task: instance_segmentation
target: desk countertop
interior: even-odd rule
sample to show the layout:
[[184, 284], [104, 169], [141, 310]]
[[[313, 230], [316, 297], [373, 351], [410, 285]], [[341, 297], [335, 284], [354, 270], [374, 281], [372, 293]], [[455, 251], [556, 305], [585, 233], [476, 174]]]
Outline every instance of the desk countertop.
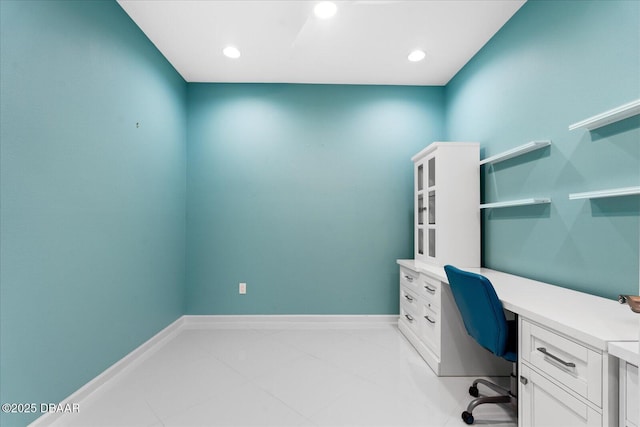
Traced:
[[[616, 301], [585, 293], [485, 268], [468, 268], [467, 270], [482, 274], [491, 281], [505, 309], [536, 322], [549, 327], [603, 351], [608, 351], [607, 343], [611, 341], [637, 341], [640, 334], [640, 316], [632, 312], [628, 306], [620, 304]], [[399, 265], [431, 276], [445, 283], [448, 281], [443, 267], [421, 263], [417, 263], [413, 260], [397, 260]]]
[[619, 358], [637, 366], [640, 366], [640, 344], [638, 341], [632, 342], [609, 342], [608, 346], [609, 348], [609, 353]]

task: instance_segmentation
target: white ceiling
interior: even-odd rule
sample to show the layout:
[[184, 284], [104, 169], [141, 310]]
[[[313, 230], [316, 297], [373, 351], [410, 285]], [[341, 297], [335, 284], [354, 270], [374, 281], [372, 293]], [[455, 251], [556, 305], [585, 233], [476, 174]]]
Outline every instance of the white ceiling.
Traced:
[[[312, 11], [317, 1], [307, 0], [117, 0], [121, 6], [182, 76], [187, 82], [269, 82], [302, 83], [425, 85], [445, 85], [505, 23], [524, 4], [525, 0], [471, 0], [427, 1], [351, 0], [335, 1], [338, 7], [337, 15], [327, 20], [316, 18]], [[426, 52], [425, 60], [415, 63], [407, 61], [407, 54], [416, 47]], [[241, 57], [234, 60], [223, 56], [222, 49], [231, 44], [240, 49]]]

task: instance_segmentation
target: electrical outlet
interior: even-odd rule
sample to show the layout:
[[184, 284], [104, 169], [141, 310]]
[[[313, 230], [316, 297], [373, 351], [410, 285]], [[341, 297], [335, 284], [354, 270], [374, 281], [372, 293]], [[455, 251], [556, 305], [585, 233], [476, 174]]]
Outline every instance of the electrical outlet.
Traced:
[[239, 294], [246, 294], [246, 283], [239, 283]]

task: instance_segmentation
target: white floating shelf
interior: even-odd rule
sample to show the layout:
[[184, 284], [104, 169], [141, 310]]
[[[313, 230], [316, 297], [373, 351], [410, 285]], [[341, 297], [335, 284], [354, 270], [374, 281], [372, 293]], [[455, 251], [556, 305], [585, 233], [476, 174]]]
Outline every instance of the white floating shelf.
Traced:
[[552, 141], [548, 140], [543, 140], [541, 141], [533, 141], [496, 155], [487, 158], [480, 161], [480, 165], [488, 163], [496, 163], [502, 161], [527, 153], [550, 145]]
[[612, 197], [624, 196], [633, 195], [640, 195], [640, 186], [634, 187], [619, 188], [604, 190], [588, 192], [578, 193], [574, 193], [568, 195], [570, 200], [586, 199], [590, 199]]
[[640, 99], [637, 99], [628, 103], [578, 122], [570, 125], [568, 130], [573, 130], [581, 128], [584, 128], [590, 131], [621, 120], [640, 114]]
[[508, 201], [482, 204], [480, 205], [480, 209], [497, 208], [507, 207], [520, 206], [539, 204], [544, 204], [551, 203], [551, 198], [530, 198], [528, 199], [524, 199]]

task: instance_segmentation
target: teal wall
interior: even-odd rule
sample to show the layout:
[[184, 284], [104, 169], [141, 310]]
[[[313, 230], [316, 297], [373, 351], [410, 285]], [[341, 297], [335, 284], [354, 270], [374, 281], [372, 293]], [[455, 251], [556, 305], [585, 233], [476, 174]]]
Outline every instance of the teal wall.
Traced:
[[[394, 314], [398, 306], [396, 258], [412, 257], [412, 155], [434, 140], [479, 140], [486, 157], [534, 139], [553, 139], [553, 147], [484, 169], [482, 177], [485, 202], [535, 196], [552, 196], [552, 205], [483, 212], [483, 252], [486, 266], [609, 297], [638, 291], [640, 225], [638, 196], [596, 201], [568, 201], [568, 193], [640, 184], [639, 117], [594, 132], [568, 131], [567, 125], [640, 96], [639, 2], [528, 2], [446, 88], [369, 86], [186, 84], [114, 1], [15, 1], [1, 0], [0, 5], [0, 206], [0, 402], [53, 402], [61, 400], [182, 314]], [[24, 425], [35, 417], [1, 414], [0, 425]], [[237, 294], [240, 281], [249, 283], [247, 296]]]
[[465, 67], [446, 87], [448, 138], [454, 140], [479, 140], [484, 158], [533, 140], [552, 139], [552, 147], [483, 169], [483, 200], [487, 202], [542, 196], [552, 197], [552, 205], [489, 210], [483, 212], [483, 263], [488, 267], [611, 298], [621, 293], [637, 294], [639, 272], [640, 196], [595, 200], [568, 201], [568, 193], [640, 185], [640, 116], [591, 132], [583, 130], [568, 131], [568, 125], [640, 97], [640, 3], [636, 1], [529, 1]]
[[[0, 6], [1, 148], [0, 346], [0, 401], [20, 403], [60, 401], [180, 316], [184, 312], [186, 160], [186, 84], [115, 2], [42, 1], [1, 1]], [[0, 425], [24, 425], [36, 416], [1, 414]]]
[[[188, 88], [188, 223], [187, 314], [392, 314], [398, 311], [397, 272], [396, 258], [412, 258], [412, 156], [430, 142], [444, 138], [443, 88], [415, 87], [229, 84], [190, 84]], [[238, 282], [247, 282], [247, 295], [238, 295]]]

